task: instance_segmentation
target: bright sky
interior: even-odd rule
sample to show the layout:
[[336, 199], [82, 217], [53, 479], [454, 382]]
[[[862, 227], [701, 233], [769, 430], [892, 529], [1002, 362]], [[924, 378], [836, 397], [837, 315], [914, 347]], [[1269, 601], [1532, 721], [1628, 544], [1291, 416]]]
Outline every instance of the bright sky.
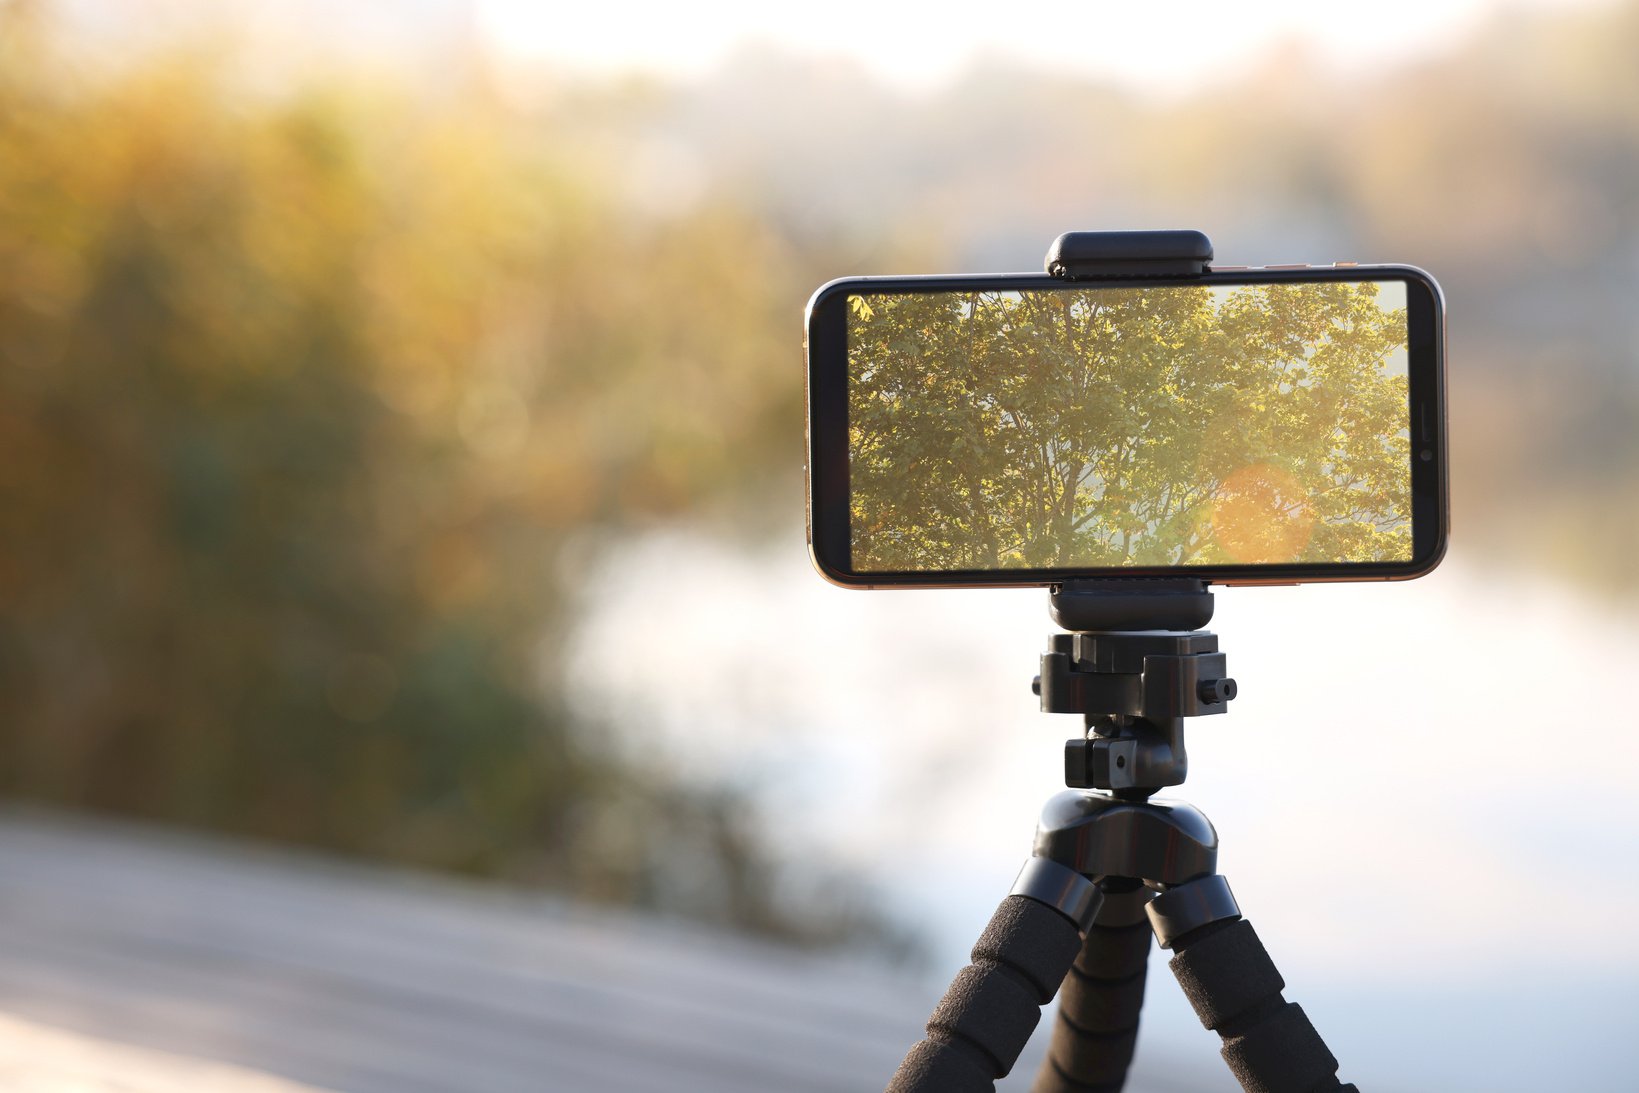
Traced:
[[823, 0], [819, 3], [785, 4], [756, 0], [698, 0], [692, 3], [541, 3], [536, 0], [474, 0], [480, 32], [500, 53], [522, 60], [545, 59], [560, 68], [603, 73], [637, 70], [683, 75], [704, 73], [745, 41], [766, 42], [794, 52], [850, 57], [886, 79], [908, 87], [936, 86], [976, 56], [998, 55], [1161, 90], [1195, 88], [1225, 75], [1290, 42], [1317, 49], [1328, 66], [1366, 72], [1380, 65], [1441, 51], [1490, 14], [1506, 9], [1587, 8], [1604, 0], [1387, 0], [1345, 5], [1303, 0], [1187, 0], [1116, 4], [1079, 0], [1040, 0], [1023, 6], [991, 0], [945, 0], [935, 7], [868, 0]]

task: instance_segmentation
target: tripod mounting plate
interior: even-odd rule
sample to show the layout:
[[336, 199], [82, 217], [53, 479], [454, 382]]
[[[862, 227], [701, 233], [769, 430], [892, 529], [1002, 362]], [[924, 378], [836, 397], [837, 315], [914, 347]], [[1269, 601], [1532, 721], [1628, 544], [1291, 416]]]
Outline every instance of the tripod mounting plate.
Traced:
[[1215, 873], [1218, 841], [1215, 829], [1204, 814], [1184, 802], [1159, 799], [1129, 801], [1098, 793], [1067, 791], [1054, 796], [1044, 808], [1035, 840], [1034, 854], [1053, 860], [1088, 877], [1110, 876], [1141, 879], [1147, 882], [1170, 886]]
[[1153, 721], [1224, 713], [1234, 692], [1232, 680], [1226, 680], [1226, 656], [1218, 651], [1217, 638], [1212, 633], [1143, 631], [1126, 633], [1079, 633], [1050, 635], [1050, 650], [1042, 657], [1042, 671], [1034, 687], [1040, 697], [1043, 713], [1124, 714]]

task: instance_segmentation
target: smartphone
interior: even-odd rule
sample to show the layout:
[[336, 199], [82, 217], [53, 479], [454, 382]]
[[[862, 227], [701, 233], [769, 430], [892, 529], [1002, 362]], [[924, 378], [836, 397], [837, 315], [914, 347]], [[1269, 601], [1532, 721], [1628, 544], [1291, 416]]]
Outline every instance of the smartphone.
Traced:
[[1083, 579], [1186, 576], [1224, 584], [1403, 579], [1430, 572], [1446, 550], [1447, 526], [1443, 296], [1432, 276], [1411, 266], [1221, 269], [1186, 277], [1070, 281], [1042, 274], [848, 278], [821, 286], [806, 312], [809, 546], [815, 565], [827, 579], [848, 587], [1053, 585]]

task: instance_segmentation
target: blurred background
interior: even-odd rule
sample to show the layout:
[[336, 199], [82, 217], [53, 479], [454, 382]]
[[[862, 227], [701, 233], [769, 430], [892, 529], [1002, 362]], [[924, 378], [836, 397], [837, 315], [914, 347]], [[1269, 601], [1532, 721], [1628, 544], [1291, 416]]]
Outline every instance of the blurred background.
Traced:
[[[823, 584], [803, 547], [801, 305], [823, 280], [858, 273], [1033, 269], [1061, 230], [1196, 226], [1226, 264], [1397, 260], [1433, 271], [1449, 297], [1453, 550], [1437, 574], [1406, 585], [1222, 591], [1215, 624], [1242, 690], [1232, 717], [1192, 728], [1189, 797], [1219, 824], [1224, 872], [1350, 1079], [1373, 1090], [1631, 1089], [1639, 992], [1639, 819], [1632, 683], [1639, 642], [1639, 1], [1207, 5], [945, 5], [939, 14], [867, 4], [565, 7], [516, 1], [0, 0], [0, 790], [5, 794], [0, 1009], [42, 1037], [71, 1033], [196, 1056], [323, 1088], [503, 1088], [496, 1074], [423, 1082], [264, 1051], [183, 985], [123, 964], [124, 1011], [81, 948], [26, 947], [77, 913], [153, 925], [148, 951], [281, 904], [302, 917], [346, 916], [323, 885], [342, 885], [385, 916], [425, 898], [475, 910], [438, 937], [528, 937], [532, 991], [619, 987], [617, 967], [563, 970], [578, 952], [654, 944], [744, 972], [721, 1005], [751, 1007], [750, 979], [787, 977], [790, 1026], [816, 1027], [802, 983], [811, 979], [855, 1053], [784, 1088], [866, 1088], [884, 1082], [1021, 863], [1074, 722], [1038, 715], [1028, 685], [1050, 626], [1041, 591], [847, 593]], [[1235, 1088], [1168, 975], [1155, 968], [1134, 1088]], [[567, 1036], [528, 1064], [535, 1089], [655, 1088]], [[758, 1038], [732, 1023], [701, 1035], [736, 1040], [755, 1076]], [[700, 1060], [668, 1088], [731, 1088]], [[262, 895], [213, 905], [222, 877]], [[358, 1031], [387, 1058], [407, 1040]]]

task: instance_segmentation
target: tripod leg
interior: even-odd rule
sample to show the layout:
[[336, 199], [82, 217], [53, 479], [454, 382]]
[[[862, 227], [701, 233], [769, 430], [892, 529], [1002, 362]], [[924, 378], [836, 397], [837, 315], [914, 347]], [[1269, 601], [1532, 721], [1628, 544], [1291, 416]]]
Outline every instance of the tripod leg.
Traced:
[[927, 1024], [927, 1037], [912, 1047], [889, 1084], [887, 1093], [993, 1093], [995, 1081], [1009, 1073], [1040, 1018], [1040, 1010], [1051, 998], [1081, 949], [1081, 934], [1092, 922], [1103, 898], [1099, 890], [1081, 875], [1044, 857], [1029, 860], [1012, 894], [1003, 900], [972, 952], [972, 962], [958, 972]]
[[1059, 1007], [1048, 1052], [1032, 1088], [1034, 1093], [1115, 1093], [1122, 1088], [1136, 1045], [1152, 931], [1143, 909], [1151, 894], [1136, 880], [1105, 880], [1098, 885], [1105, 893], [1103, 904], [1085, 938], [1083, 947], [1059, 991]]
[[1339, 1090], [1357, 1093], [1353, 1085], [1341, 1085], [1335, 1074], [1339, 1064], [1299, 1006], [1283, 999], [1284, 981], [1250, 924], [1243, 919], [1223, 877], [1211, 874], [1168, 890], [1150, 903], [1148, 913], [1160, 944], [1176, 952], [1169, 965], [1203, 1024], [1223, 1038], [1221, 1054], [1247, 1093], [1319, 1093]]

